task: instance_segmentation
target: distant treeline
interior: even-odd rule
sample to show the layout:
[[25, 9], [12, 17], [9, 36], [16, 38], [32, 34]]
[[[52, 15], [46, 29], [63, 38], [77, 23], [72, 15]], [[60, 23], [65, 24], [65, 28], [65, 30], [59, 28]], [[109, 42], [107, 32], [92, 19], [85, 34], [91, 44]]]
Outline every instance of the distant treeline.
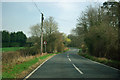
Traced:
[[11, 32], [11, 33], [5, 30], [4, 31], [0, 31], [0, 32], [2, 35], [2, 47], [19, 47], [20, 46], [21, 47], [25, 45], [26, 43], [27, 38], [25, 34], [21, 31], [15, 32]]

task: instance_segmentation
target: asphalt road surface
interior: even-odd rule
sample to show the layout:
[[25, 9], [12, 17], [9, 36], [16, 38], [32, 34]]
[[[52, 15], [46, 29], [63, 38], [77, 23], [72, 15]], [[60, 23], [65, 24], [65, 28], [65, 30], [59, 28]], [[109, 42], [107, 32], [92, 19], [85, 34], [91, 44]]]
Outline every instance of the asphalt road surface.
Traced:
[[28, 77], [31, 78], [120, 78], [120, 71], [110, 67], [90, 60], [78, 55], [78, 53], [77, 55], [78, 49], [71, 49], [71, 50], [64, 53], [58, 54], [53, 57], [46, 62], [40, 67], [30, 76]]

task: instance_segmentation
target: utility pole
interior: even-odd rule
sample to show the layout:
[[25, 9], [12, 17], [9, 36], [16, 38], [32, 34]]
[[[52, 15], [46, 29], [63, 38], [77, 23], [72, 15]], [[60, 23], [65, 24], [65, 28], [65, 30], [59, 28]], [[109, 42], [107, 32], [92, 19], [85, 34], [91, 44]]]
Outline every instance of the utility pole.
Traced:
[[43, 21], [44, 19], [43, 14], [40, 10], [35, 2], [34, 3], [34, 4], [36, 8], [39, 12], [40, 14], [41, 12], [41, 48], [40, 52], [42, 55], [43, 51]]
[[120, 53], [119, 55], [120, 51], [120, 0], [118, 3], [118, 43], [119, 41], [118, 46], [118, 52], [119, 56], [118, 57], [120, 61]]
[[41, 13], [41, 55], [43, 52], [43, 19], [44, 21], [43, 13]]

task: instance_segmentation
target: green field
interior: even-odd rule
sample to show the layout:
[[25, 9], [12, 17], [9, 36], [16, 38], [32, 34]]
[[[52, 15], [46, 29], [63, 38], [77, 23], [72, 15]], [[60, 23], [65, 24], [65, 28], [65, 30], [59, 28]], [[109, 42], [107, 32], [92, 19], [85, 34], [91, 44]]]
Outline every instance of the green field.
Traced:
[[5, 48], [0, 48], [1, 51], [2, 49], [2, 52], [14, 51], [25, 48], [23, 47], [7, 47]]

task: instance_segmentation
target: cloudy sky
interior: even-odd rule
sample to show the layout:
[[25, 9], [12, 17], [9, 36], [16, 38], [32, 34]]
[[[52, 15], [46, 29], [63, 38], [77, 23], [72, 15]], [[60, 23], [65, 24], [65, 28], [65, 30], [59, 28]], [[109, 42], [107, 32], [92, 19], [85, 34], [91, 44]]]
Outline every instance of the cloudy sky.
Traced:
[[[38, 23], [40, 23], [40, 15], [33, 2], [32, 1], [30, 2], [2, 2], [2, 30], [7, 30], [11, 32], [18, 31], [23, 31], [28, 37], [32, 35], [29, 33], [30, 29], [30, 27]], [[71, 30], [76, 27], [77, 20], [76, 20], [81, 14], [81, 12], [85, 10], [87, 6], [91, 5], [96, 6], [94, 5], [102, 4], [102, 2], [95, 2], [97, 1], [93, 2], [91, 1], [75, 2], [69, 2], [65, 0], [66, 1], [60, 2], [55, 1], [47, 2], [36, 2], [36, 3], [41, 11], [44, 13], [44, 17], [46, 18], [50, 16], [53, 16], [54, 18], [58, 23], [59, 31], [64, 33], [66, 34], [70, 34]]]

